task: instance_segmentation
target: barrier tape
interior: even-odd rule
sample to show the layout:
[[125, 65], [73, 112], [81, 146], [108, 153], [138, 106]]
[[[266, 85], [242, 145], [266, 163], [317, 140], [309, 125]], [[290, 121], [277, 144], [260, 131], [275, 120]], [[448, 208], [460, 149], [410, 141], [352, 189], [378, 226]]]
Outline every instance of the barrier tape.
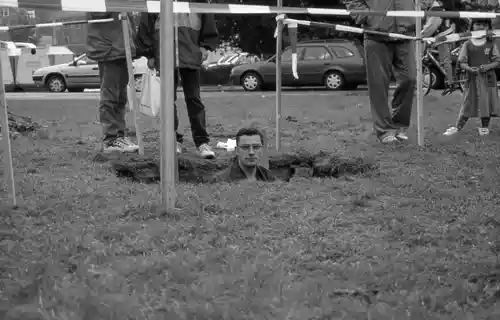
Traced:
[[0, 32], [4, 32], [8, 31], [26, 29], [36, 28], [57, 27], [72, 25], [89, 24], [106, 23], [120, 20], [120, 18], [116, 19], [109, 18], [111, 19], [84, 20], [72, 21], [59, 22], [45, 23], [34, 24], [28, 25], [5, 26], [0, 26]]
[[460, 33], [456, 33], [445, 36], [427, 39], [424, 39], [424, 41], [435, 42], [436, 45], [444, 44], [445, 43], [456, 42], [474, 38], [478, 38], [487, 37], [496, 38], [500, 37], [500, 29], [493, 29], [495, 30], [477, 31], [466, 32]]
[[[359, 15], [376, 16], [399, 17], [418, 17], [465, 18], [482, 18], [486, 19], [495, 18], [500, 15], [500, 13], [490, 12], [479, 12], [457, 11], [452, 12], [424, 11], [374, 11], [356, 10], [350, 11], [343, 9], [311, 8], [282, 7], [270, 6], [225, 4], [201, 3], [177, 2], [173, 4], [173, 11], [176, 13], [202, 13], [225, 14], [278, 14], [282, 13], [293, 14], [328, 15], [340, 16]], [[42, 9], [58, 11], [91, 12], [141, 12], [160, 13], [160, 1], [138, 0], [88, 0], [84, 1], [76, 0], [0, 0], [0, 6], [4, 7], [30, 9]]]
[[456, 33], [444, 36], [425, 38], [420, 38], [394, 33], [387, 33], [381, 32], [343, 25], [310, 21], [285, 18], [287, 17], [282, 14], [276, 17], [276, 20], [282, 20], [284, 24], [288, 28], [292, 54], [292, 73], [295, 79], [299, 79], [298, 70], [297, 43], [298, 25], [303, 25], [313, 27], [333, 28], [338, 31], [358, 33], [359, 34], [368, 34], [387, 37], [395, 39], [406, 40], [421, 40], [437, 44], [438, 45], [451, 42], [456, 42], [474, 38], [481, 38], [486, 36], [494, 38], [500, 37], [500, 29], [492, 30], [476, 31], [460, 33]]

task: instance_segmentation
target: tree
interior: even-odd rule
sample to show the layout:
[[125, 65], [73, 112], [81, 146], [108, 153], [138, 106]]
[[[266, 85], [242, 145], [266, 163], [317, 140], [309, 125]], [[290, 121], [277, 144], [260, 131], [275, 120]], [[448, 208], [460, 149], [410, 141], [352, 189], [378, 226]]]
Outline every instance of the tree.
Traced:
[[[256, 54], [270, 54], [275, 52], [276, 43], [274, 36], [276, 25], [275, 15], [232, 15], [216, 15], [217, 24], [222, 40], [240, 48], [244, 51]], [[340, 0], [285, 0], [283, 6], [298, 7], [337, 8], [345, 8]], [[321, 38], [343, 36], [329, 29], [319, 28], [299, 27], [299, 36], [303, 38]], [[323, 22], [348, 24], [352, 23], [350, 17], [317, 16], [299, 15], [294, 15], [289, 17], [304, 20], [311, 20]], [[276, 1], [262, 0], [239, 0], [240, 4], [257, 5], [276, 6]], [[235, 0], [219, 0], [213, 2], [222, 3], [230, 3], [234, 4]], [[287, 42], [285, 39], [285, 46]]]

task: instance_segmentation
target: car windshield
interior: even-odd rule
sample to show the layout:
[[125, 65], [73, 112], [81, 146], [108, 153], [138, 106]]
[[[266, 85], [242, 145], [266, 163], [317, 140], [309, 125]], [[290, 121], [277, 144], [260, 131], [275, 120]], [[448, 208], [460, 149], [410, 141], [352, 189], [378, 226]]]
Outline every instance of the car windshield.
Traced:
[[70, 62], [73, 62], [81, 60], [85, 61], [86, 60], [85, 57], [86, 59], [86, 54], [83, 54], [79, 56], [73, 59], [74, 60]]
[[219, 64], [223, 63], [227, 63], [228, 62], [236, 56], [238, 55], [229, 55], [225, 57], [223, 57], [220, 61], [219, 59]]

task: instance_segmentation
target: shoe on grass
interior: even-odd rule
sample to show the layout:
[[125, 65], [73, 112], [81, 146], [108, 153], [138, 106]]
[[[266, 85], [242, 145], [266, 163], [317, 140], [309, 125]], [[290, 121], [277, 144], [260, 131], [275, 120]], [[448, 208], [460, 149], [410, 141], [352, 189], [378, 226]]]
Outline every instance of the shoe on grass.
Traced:
[[402, 131], [401, 131], [397, 133], [396, 134], [396, 138], [400, 141], [407, 141], [409, 139], [407, 133], [406, 133]]
[[490, 135], [489, 134], [489, 128], [478, 128], [478, 132], [480, 136]]
[[132, 142], [127, 138], [122, 137], [118, 137], [118, 138], [105, 142], [104, 145], [103, 152], [106, 153], [115, 152], [130, 153], [137, 152], [139, 148], [138, 145], [137, 145]]
[[451, 136], [457, 134], [459, 131], [460, 130], [456, 127], [453, 126], [449, 128], [442, 134], [445, 136]]
[[203, 158], [206, 159], [214, 159], [215, 157], [215, 153], [209, 145], [205, 143], [205, 144], [200, 145], [198, 148], [198, 155]]
[[379, 137], [380, 142], [383, 144], [391, 144], [395, 143], [400, 142], [399, 140], [394, 133], [390, 132], [391, 133], [387, 133]]

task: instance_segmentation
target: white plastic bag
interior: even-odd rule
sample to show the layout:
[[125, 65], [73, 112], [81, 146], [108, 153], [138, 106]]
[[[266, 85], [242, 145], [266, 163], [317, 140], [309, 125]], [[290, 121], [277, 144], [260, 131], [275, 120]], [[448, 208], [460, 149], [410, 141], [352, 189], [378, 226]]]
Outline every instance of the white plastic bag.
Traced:
[[143, 87], [141, 93], [139, 105], [139, 111], [143, 114], [147, 115], [151, 117], [157, 117], [160, 113], [160, 94], [161, 90], [160, 77], [155, 74], [157, 72], [151, 71], [144, 75], [143, 82]]

